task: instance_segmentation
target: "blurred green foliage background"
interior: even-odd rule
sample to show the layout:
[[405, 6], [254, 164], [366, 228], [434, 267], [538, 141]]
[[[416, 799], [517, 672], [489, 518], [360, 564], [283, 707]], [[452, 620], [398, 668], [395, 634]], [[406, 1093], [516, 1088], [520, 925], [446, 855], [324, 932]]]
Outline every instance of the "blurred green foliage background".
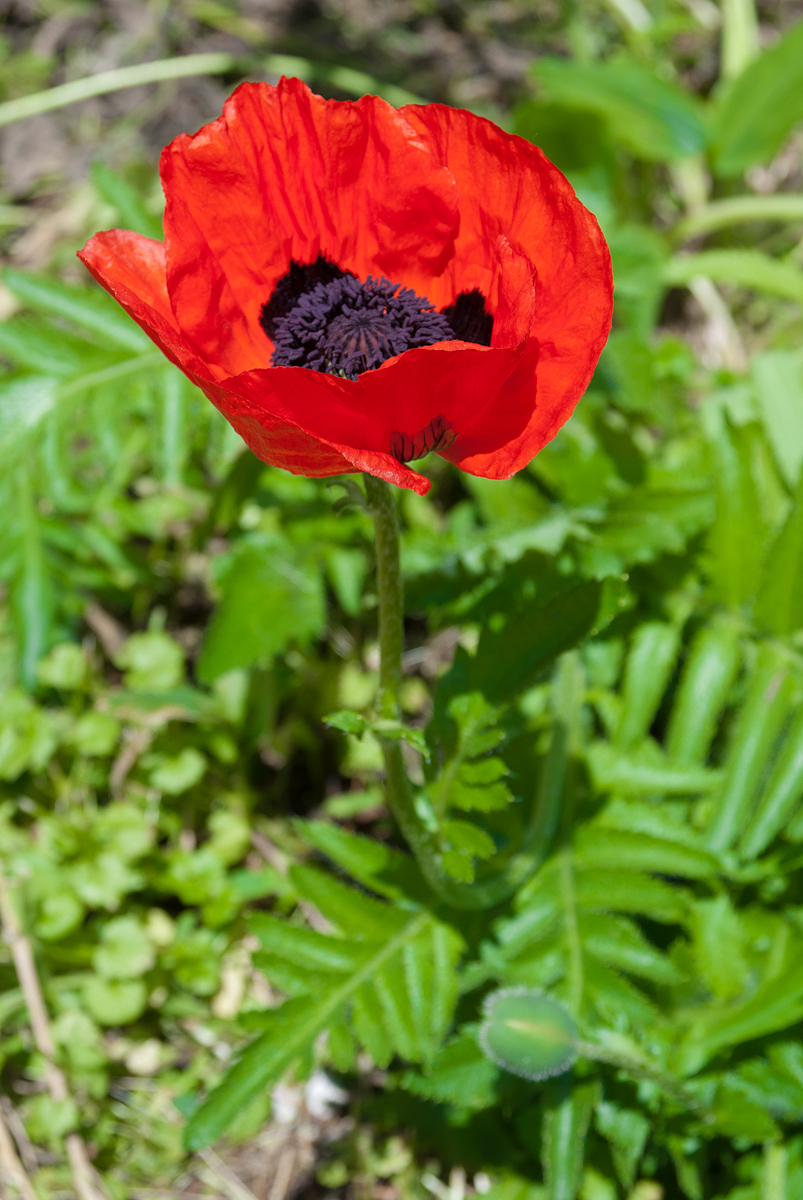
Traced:
[[[745, 0], [372, 0], [108, 3], [19, 0], [3, 3], [1, 99], [6, 102], [103, 70], [207, 50], [232, 56], [225, 73], [117, 91], [4, 126], [0, 226], [0, 856], [7, 904], [33, 952], [67, 1096], [59, 1096], [32, 1027], [11, 946], [0, 947], [0, 1112], [22, 1179], [0, 1153], [7, 1188], [44, 1197], [76, 1194], [70, 1137], [79, 1136], [96, 1176], [85, 1185], [117, 1198], [198, 1193], [283, 1200], [290, 1195], [462, 1200], [466, 1187], [500, 1200], [792, 1199], [803, 1195], [803, 887], [803, 5]], [[283, 70], [342, 100], [368, 91], [467, 106], [542, 146], [597, 216], [612, 248], [616, 287], [615, 327], [588, 393], [558, 438], [519, 476], [501, 484], [460, 474], [434, 456], [422, 466], [434, 483], [428, 498], [400, 494], [407, 617], [404, 708], [431, 760], [410, 747], [408, 763], [453, 880], [487, 886], [534, 849], [539, 869], [483, 912], [458, 913], [425, 892], [382, 803], [380, 748], [370, 730], [378, 663], [370, 520], [343, 481], [308, 481], [262, 465], [107, 296], [89, 284], [73, 253], [94, 230], [118, 225], [160, 236], [155, 156], [166, 139], [211, 119], [240, 78], [275, 80]], [[552, 1084], [523, 1081], [486, 1058], [476, 1037], [483, 995], [500, 984], [544, 989], [570, 1008], [595, 1053]], [[260, 1064], [216, 1153], [203, 1148], [229, 1120], [202, 1107], [183, 1149], [182, 1126], [258, 1031]], [[335, 1111], [290, 1084], [324, 1069], [345, 1090]], [[270, 1089], [282, 1076], [297, 1108], [270, 1125]], [[410, 984], [418, 960], [440, 964], [423, 1000]], [[346, 733], [321, 721], [336, 709], [357, 714]]]

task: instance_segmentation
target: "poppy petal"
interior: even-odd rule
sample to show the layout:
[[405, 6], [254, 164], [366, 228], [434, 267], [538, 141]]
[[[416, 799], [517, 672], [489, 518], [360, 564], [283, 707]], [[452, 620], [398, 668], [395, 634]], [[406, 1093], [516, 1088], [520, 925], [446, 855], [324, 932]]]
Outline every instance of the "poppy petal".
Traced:
[[364, 470], [424, 495], [430, 488], [429, 480], [402, 464], [389, 452], [364, 444], [351, 445], [338, 439], [336, 417], [328, 438], [304, 428], [288, 413], [314, 413], [324, 407], [327, 399], [337, 402], [337, 385], [350, 382], [298, 368], [273, 368], [247, 372], [220, 383], [204, 384], [203, 390], [260, 459], [295, 473], [319, 477]]
[[[555, 435], [585, 391], [611, 328], [613, 284], [609, 251], [595, 217], [578, 201], [570, 184], [537, 147], [469, 113], [436, 105], [406, 107], [400, 110], [431, 147], [433, 155], [455, 175], [460, 198], [460, 231], [450, 268], [431, 287], [430, 298], [437, 304], [450, 301], [453, 293], [479, 286], [495, 315], [492, 346], [508, 345], [528, 335], [539, 341], [536, 377], [527, 379], [524, 363], [506, 385], [506, 398], [531, 390], [533, 403], [530, 423], [499, 456], [490, 443], [484, 449], [482, 428], [478, 424], [449, 450], [448, 457], [468, 472], [501, 478], [521, 468]], [[489, 407], [487, 432], [490, 439], [496, 424], [496, 413]], [[476, 264], [484, 264], [489, 279], [484, 288]], [[464, 459], [455, 455], [470, 442], [474, 448]]]
[[194, 384], [201, 388], [230, 421], [256, 455], [267, 463], [301, 474], [313, 476], [342, 474], [355, 470], [351, 461], [291, 423], [276, 417], [267, 410], [263, 396], [259, 408], [259, 421], [245, 420], [241, 429], [225, 399], [227, 394], [204, 363], [188, 350], [182, 334], [176, 327], [166, 292], [163, 243], [129, 231], [114, 230], [96, 234], [78, 255], [99, 283], [112, 294], [169, 359], [183, 370]]
[[379, 271], [396, 281], [416, 270], [429, 277], [440, 272], [453, 252], [458, 220], [456, 187], [450, 169], [438, 164], [409, 123], [384, 101], [369, 95], [354, 103], [322, 100], [298, 80], [282, 80], [276, 89], [263, 84], [242, 84], [225, 104], [223, 116], [192, 137], [183, 134], [163, 151], [161, 169], [166, 198], [167, 284], [176, 318], [200, 354], [227, 364], [234, 340], [241, 370], [247, 346], [251, 368], [269, 364], [271, 345], [258, 323], [259, 312], [292, 259], [302, 263], [314, 261], [320, 253], [361, 278]]
[[186, 356], [183, 351], [182, 338], [173, 316], [166, 290], [164, 243], [124, 229], [96, 233], [77, 255], [99, 284], [107, 290], [141, 327], [171, 361], [183, 367]]

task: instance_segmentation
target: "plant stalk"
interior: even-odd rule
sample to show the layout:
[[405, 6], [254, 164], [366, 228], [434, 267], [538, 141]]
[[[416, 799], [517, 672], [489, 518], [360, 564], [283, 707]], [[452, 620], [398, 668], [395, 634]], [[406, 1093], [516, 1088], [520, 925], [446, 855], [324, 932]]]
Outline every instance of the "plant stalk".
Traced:
[[[398, 519], [395, 496], [389, 484], [366, 473], [365, 482], [368, 507], [374, 521], [376, 570], [379, 616], [380, 677], [378, 701], [379, 714], [385, 719], [396, 720], [400, 718], [400, 692], [402, 679], [403, 625], [403, 589], [400, 564]], [[389, 806], [403, 834], [414, 853], [428, 881], [440, 891], [442, 882], [437, 865], [437, 848], [432, 836], [425, 827], [416, 811], [403, 760], [401, 745], [398, 740], [387, 740], [382, 746], [386, 775], [386, 794]]]
[[[70, 1098], [66, 1077], [56, 1062], [56, 1049], [31, 946], [21, 927], [2, 868], [0, 866], [0, 918], [4, 938], [10, 949], [18, 979], [26, 1004], [35, 1046], [45, 1060], [46, 1066], [45, 1079], [51, 1098], [59, 1103]], [[95, 1185], [97, 1178], [89, 1158], [86, 1145], [78, 1132], [70, 1132], [64, 1137], [74, 1190], [80, 1200], [106, 1200], [106, 1194]]]
[[[440, 868], [438, 843], [419, 815], [406, 772], [400, 740], [388, 739], [382, 746], [386, 775], [385, 787], [387, 802], [428, 883], [440, 898], [453, 907], [465, 910], [487, 909], [501, 903], [527, 879], [543, 860], [554, 829], [554, 797], [540, 798], [520, 851], [496, 878], [471, 884], [463, 884], [445, 877]], [[398, 518], [394, 490], [384, 480], [365, 474], [365, 487], [369, 511], [374, 521], [379, 623], [380, 675], [378, 710], [383, 718], [397, 721], [401, 718], [400, 697], [404, 632], [403, 617], [403, 588], [400, 563]]]
[[[555, 829], [555, 796], [540, 797], [520, 850], [496, 878], [475, 883], [460, 883], [445, 876], [441, 870], [437, 840], [418, 813], [406, 770], [400, 740], [388, 739], [382, 745], [385, 768], [385, 795], [392, 813], [431, 888], [452, 907], [473, 911], [502, 904], [542, 863]], [[368, 510], [373, 518], [374, 540], [377, 568], [377, 592], [379, 603], [379, 715], [394, 722], [401, 719], [402, 650], [405, 645], [405, 621], [395, 492], [384, 480], [365, 474], [365, 485]]]

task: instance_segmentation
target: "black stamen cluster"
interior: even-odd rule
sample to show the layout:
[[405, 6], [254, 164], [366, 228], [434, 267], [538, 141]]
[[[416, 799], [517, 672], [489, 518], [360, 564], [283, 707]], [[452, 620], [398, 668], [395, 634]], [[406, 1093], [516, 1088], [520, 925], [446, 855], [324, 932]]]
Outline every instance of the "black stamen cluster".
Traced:
[[351, 274], [342, 274], [328, 281], [317, 283], [298, 297], [297, 302], [282, 315], [271, 315], [274, 366], [299, 366], [355, 380], [362, 372], [375, 369], [388, 359], [409, 349], [455, 338], [447, 316], [435, 311], [430, 302], [413, 291], [384, 279], [368, 278], [364, 283]]

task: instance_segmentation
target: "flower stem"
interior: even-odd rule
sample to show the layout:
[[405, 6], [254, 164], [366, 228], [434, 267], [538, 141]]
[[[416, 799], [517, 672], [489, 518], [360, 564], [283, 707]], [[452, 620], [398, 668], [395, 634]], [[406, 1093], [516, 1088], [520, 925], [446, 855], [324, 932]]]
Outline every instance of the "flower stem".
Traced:
[[[369, 511], [373, 517], [375, 532], [375, 549], [379, 611], [380, 678], [378, 702], [379, 714], [385, 719], [398, 720], [400, 716], [400, 691], [402, 678], [403, 626], [403, 589], [400, 564], [398, 519], [395, 494], [388, 483], [366, 473], [365, 484]], [[413, 850], [425, 875], [433, 885], [438, 878], [437, 849], [433, 837], [424, 826], [416, 811], [404, 764], [400, 742], [387, 740], [382, 746], [386, 775], [386, 795], [389, 806], [404, 836]]]
[[[544, 803], [540, 801], [521, 850], [498, 877], [468, 885], [450, 879], [441, 872], [438, 841], [418, 814], [406, 771], [400, 741], [387, 739], [382, 746], [386, 776], [385, 786], [387, 802], [402, 833], [413, 852], [424, 877], [439, 897], [453, 907], [466, 910], [488, 908], [504, 901], [542, 862], [552, 837], [554, 814], [546, 811]], [[401, 715], [399, 698], [402, 678], [403, 627], [403, 593], [399, 549], [399, 528], [395, 494], [389, 483], [366, 473], [365, 484], [368, 509], [374, 521], [379, 619], [380, 681], [378, 703], [379, 714], [384, 718], [397, 721]]]
[[378, 707], [381, 717], [397, 720], [400, 712], [399, 699], [402, 675], [403, 629], [403, 589], [400, 564], [399, 543], [399, 528], [395, 496], [387, 482], [366, 474], [366, 494], [375, 529], [375, 549], [379, 614], [380, 679]]

